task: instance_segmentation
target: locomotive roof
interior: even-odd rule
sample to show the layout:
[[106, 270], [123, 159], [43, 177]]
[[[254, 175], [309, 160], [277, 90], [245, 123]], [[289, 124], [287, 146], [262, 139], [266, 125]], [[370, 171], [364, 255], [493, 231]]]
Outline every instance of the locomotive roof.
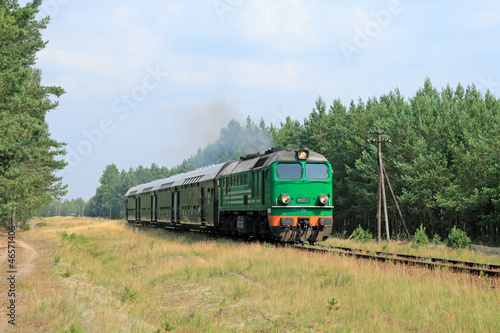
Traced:
[[[222, 176], [261, 169], [267, 167], [276, 162], [283, 161], [297, 161], [320, 162], [328, 162], [328, 160], [321, 154], [305, 149], [291, 149], [273, 148], [273, 149], [266, 151], [248, 155], [240, 158], [240, 161], [231, 162], [228, 166], [221, 171], [220, 175]], [[300, 160], [297, 153], [302, 151], [306, 151], [309, 157], [305, 160]]]
[[188, 184], [199, 182], [215, 178], [220, 171], [227, 163], [222, 163], [220, 164], [214, 165], [201, 168], [185, 173], [175, 175], [164, 179], [156, 180], [152, 182], [135, 186], [129, 189], [125, 195], [125, 196], [129, 196], [144, 193], [155, 191], [162, 189]]

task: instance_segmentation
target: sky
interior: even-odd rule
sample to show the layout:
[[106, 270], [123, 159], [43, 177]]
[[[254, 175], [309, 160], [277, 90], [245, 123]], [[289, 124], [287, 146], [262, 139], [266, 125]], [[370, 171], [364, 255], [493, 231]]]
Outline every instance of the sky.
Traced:
[[39, 54], [36, 67], [43, 71], [42, 84], [60, 86], [67, 91], [59, 100], [59, 106], [46, 116], [52, 138], [66, 143], [68, 167], [58, 174], [68, 186], [67, 199], [81, 197], [86, 200], [93, 196], [105, 166], [114, 163], [120, 170], [155, 164], [171, 168], [217, 139], [220, 131], [232, 118], [244, 123], [248, 115], [257, 124], [261, 118], [268, 124], [278, 125], [288, 117], [302, 122], [313, 109], [315, 100], [320, 96], [330, 105], [337, 98], [347, 105], [353, 100], [375, 98], [397, 89], [407, 98], [412, 98], [428, 77], [436, 88], [474, 85], [484, 93], [489, 90], [498, 97], [500, 90], [500, 2], [484, 0], [475, 1], [383, 0], [338, 1], [326, 0], [193, 0], [107, 1], [44, 0], [39, 17], [50, 15], [51, 20], [42, 37], [49, 43]]

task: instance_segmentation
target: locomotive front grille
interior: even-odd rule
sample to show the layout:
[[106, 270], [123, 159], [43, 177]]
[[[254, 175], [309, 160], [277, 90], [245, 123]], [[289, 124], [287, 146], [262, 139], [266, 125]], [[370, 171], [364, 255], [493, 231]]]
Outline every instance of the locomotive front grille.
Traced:
[[311, 227], [310, 222], [310, 218], [308, 217], [299, 217], [298, 220], [298, 224], [297, 224], [301, 229], [306, 230], [310, 228]]

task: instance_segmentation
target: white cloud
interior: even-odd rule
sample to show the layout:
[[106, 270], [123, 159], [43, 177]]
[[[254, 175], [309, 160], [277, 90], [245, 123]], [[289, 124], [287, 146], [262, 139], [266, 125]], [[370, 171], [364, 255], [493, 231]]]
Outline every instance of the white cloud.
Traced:
[[240, 27], [242, 36], [247, 39], [255, 42], [259, 44], [266, 44], [271, 50], [288, 51], [298, 51], [303, 52], [318, 43], [317, 27], [311, 17], [311, 7], [308, 2], [295, 0], [278, 0], [274, 1], [256, 0], [248, 3], [241, 14], [242, 18]]
[[242, 88], [247, 89], [253, 89], [257, 91], [285, 91], [289, 92], [301, 89], [300, 72], [300, 66], [296, 63], [288, 61], [283, 64], [275, 64], [259, 62], [235, 61], [229, 65], [229, 71], [236, 84]]

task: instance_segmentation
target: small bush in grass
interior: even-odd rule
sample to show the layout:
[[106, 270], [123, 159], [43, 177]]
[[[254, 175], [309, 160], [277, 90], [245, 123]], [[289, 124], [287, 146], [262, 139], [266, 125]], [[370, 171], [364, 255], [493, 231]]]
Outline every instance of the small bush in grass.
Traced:
[[83, 235], [77, 235], [74, 233], [73, 233], [70, 235], [69, 235], [65, 232], [60, 233], [60, 235], [63, 240], [67, 241], [76, 245], [88, 243], [88, 238]]
[[138, 294], [138, 292], [132, 289], [134, 288], [127, 286], [123, 289], [125, 290], [121, 293], [120, 300], [125, 303], [126, 302], [132, 302], [137, 298]]
[[70, 268], [66, 270], [67, 271], [60, 275], [64, 278], [67, 278], [73, 275], [74, 273], [72, 269]]
[[367, 230], [365, 230], [359, 225], [355, 230], [352, 235], [351, 237], [356, 241], [363, 242], [373, 239], [373, 235]]
[[342, 236], [342, 234], [340, 232], [336, 231], [335, 230], [332, 234], [332, 238], [341, 238]]
[[437, 234], [435, 234], [433, 238], [432, 242], [437, 245], [441, 244], [441, 237]]
[[399, 234], [397, 238], [400, 241], [408, 241], [409, 239], [409, 238], [408, 234], [407, 234], [403, 232], [404, 233]]
[[55, 332], [60, 333], [85, 333], [82, 328], [78, 325], [74, 323], [71, 323], [69, 327], [65, 329], [61, 327], [61, 325], [60, 324], [56, 324]]
[[171, 331], [175, 329], [175, 327], [170, 324], [170, 323], [166, 321], [161, 324], [163, 330], [159, 329], [156, 330], [155, 333], [160, 333], [164, 331]]
[[338, 301], [334, 298], [332, 298], [327, 301], [328, 302], [327, 309], [331, 311], [334, 310], [339, 310], [340, 308], [339, 304], [338, 306]]
[[422, 223], [420, 226], [415, 232], [413, 239], [412, 245], [413, 247], [417, 247], [429, 244], [429, 240], [425, 232], [425, 226], [424, 228]]
[[445, 242], [447, 246], [455, 249], [457, 248], [464, 249], [462, 248], [467, 248], [471, 249], [472, 248], [472, 244], [471, 239], [467, 236], [466, 232], [456, 228], [456, 226], [454, 226]]

